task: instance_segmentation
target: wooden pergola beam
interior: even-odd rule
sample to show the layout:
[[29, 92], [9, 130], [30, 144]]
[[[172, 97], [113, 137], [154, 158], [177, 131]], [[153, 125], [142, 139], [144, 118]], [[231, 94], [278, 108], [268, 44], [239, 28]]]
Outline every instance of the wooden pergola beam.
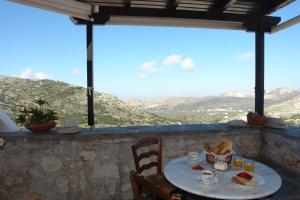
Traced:
[[215, 14], [221, 14], [231, 5], [237, 1], [238, 0], [219, 0], [215, 5], [210, 8], [209, 12]]
[[[241, 14], [230, 14], [228, 13], [217, 16], [211, 15], [212, 14], [207, 12], [201, 11], [175, 10], [174, 12], [169, 12], [169, 10], [165, 9], [142, 8], [136, 8], [131, 7], [129, 8], [123, 7], [119, 7], [103, 6], [101, 7], [101, 11], [99, 14], [93, 15], [94, 19], [95, 19], [94, 23], [95, 23], [97, 19], [102, 18], [102, 16], [120, 16], [143, 17], [153, 17], [170, 18], [193, 19], [211, 20], [226, 21], [243, 22], [252, 18], [256, 16], [245, 15]], [[275, 19], [276, 17], [275, 18], [271, 17], [267, 17], [265, 18], [271, 19]]]
[[282, 6], [285, 5], [286, 5], [294, 1], [295, 0], [288, 0], [290, 1], [284, 0], [263, 0], [265, 1], [261, 1], [261, 7], [259, 13], [259, 14], [264, 15], [270, 14], [272, 12], [276, 11], [277, 8]]
[[[93, 21], [91, 22], [95, 25], [103, 25], [107, 23], [112, 16], [127, 17], [143, 17], [156, 18], [183, 19], [200, 20], [224, 22], [232, 22], [243, 23], [246, 30], [250, 31], [254, 31], [252, 25], [257, 23], [258, 20], [263, 22], [266, 26], [265, 32], [270, 32], [270, 27], [277, 25], [280, 21], [280, 17], [267, 16], [263, 16], [259, 18], [255, 15], [236, 14], [226, 13], [222, 13], [218, 15], [215, 15], [211, 13], [202, 11], [175, 10], [169, 11], [171, 10], [166, 9], [143, 8], [129, 7], [121, 7], [101, 6], [101, 12], [92, 14]], [[76, 18], [75, 19], [78, 25], [83, 24], [85, 25], [88, 21], [86, 20]]]
[[88, 113], [88, 125], [92, 128], [93, 128], [95, 124], [94, 121], [94, 95], [93, 97], [94, 89], [93, 70], [93, 24], [90, 22], [86, 24], [86, 28], [87, 54], [87, 93]]
[[176, 9], [178, 5], [178, 1], [176, 0], [168, 0], [167, 5], [166, 6], [167, 10], [172, 10], [170, 11], [175, 10], [176, 10]]
[[131, 5], [131, 0], [124, 0], [125, 5], [126, 7], [130, 7]]
[[264, 33], [262, 29], [263, 29], [263, 23], [258, 23], [257, 25], [257, 29], [255, 33], [255, 113], [256, 113], [262, 116], [264, 115]]

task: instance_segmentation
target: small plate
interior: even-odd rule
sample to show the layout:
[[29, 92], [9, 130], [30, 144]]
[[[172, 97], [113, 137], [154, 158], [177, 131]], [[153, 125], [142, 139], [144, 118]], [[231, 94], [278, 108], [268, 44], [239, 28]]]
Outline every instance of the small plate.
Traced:
[[253, 175], [256, 179], [256, 185], [251, 186], [249, 185], [245, 185], [239, 184], [233, 181], [232, 182], [232, 177], [236, 175], [237, 173], [244, 172], [242, 171], [228, 171], [230, 172], [225, 172], [224, 175], [224, 179], [229, 182], [235, 185], [238, 185], [244, 187], [260, 187], [264, 185], [265, 185], [266, 181], [265, 181], [264, 177], [261, 176], [255, 173], [251, 173], [251, 175]]
[[199, 176], [196, 178], [198, 182], [206, 185], [210, 185], [219, 183], [219, 179], [218, 176], [215, 176], [214, 180], [213, 178], [211, 182], [205, 182], [201, 180], [200, 176]]

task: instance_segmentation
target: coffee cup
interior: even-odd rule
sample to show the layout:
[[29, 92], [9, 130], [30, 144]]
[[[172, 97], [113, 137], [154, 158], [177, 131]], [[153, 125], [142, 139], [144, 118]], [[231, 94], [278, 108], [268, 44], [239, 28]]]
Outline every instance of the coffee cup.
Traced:
[[202, 170], [200, 173], [200, 180], [204, 182], [205, 183], [211, 183], [216, 176], [216, 173], [214, 171], [210, 170]]

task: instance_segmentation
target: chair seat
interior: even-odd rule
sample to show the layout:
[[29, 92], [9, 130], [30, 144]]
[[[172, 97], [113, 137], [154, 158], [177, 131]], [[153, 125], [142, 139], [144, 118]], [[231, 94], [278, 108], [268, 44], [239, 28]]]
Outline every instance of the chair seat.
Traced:
[[170, 195], [177, 190], [176, 189], [176, 188], [169, 183], [165, 178], [163, 174], [156, 174], [148, 176], [147, 175], [146, 179], [157, 187], [163, 192]]

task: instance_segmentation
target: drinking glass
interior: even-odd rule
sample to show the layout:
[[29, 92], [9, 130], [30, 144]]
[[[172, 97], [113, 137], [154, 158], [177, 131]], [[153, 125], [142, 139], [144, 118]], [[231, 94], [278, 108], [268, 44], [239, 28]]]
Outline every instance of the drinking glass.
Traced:
[[248, 172], [254, 172], [255, 170], [255, 164], [253, 160], [244, 160], [244, 169]]
[[198, 152], [194, 151], [192, 151], [188, 153], [188, 160], [190, 164], [195, 165], [197, 163], [199, 156]]
[[203, 161], [205, 157], [204, 150], [200, 150], [199, 152], [199, 156], [198, 160], [199, 162]]
[[237, 156], [233, 156], [233, 163], [232, 163], [234, 168], [240, 169], [243, 168], [243, 159], [241, 157]]

